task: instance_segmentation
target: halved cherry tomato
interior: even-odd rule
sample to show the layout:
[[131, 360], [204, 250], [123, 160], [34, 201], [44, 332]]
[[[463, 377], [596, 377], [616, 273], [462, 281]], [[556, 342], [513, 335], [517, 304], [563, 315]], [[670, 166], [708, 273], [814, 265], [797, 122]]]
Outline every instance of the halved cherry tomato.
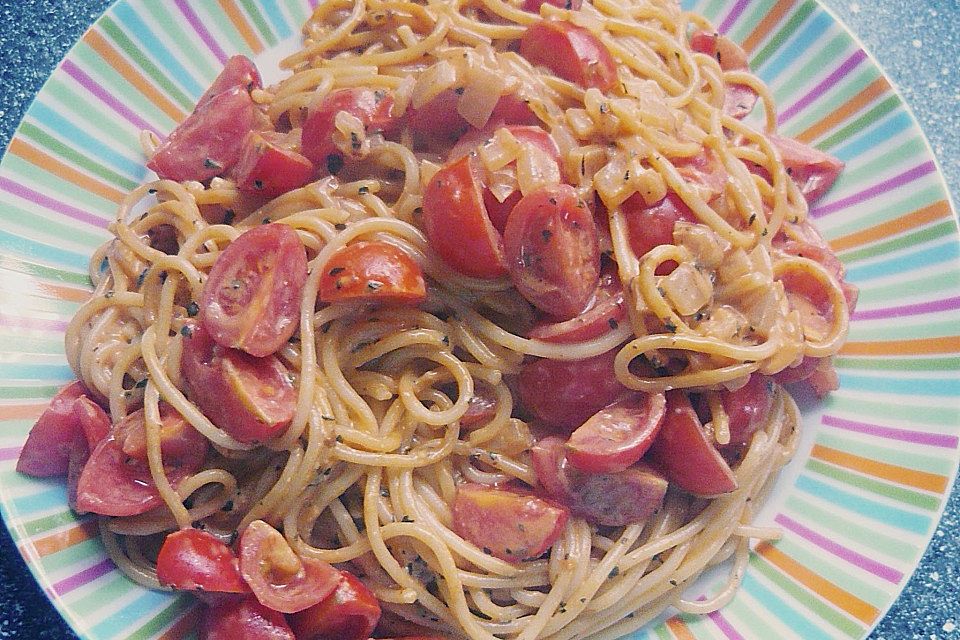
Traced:
[[306, 609], [322, 601], [335, 591], [340, 582], [340, 572], [325, 562], [311, 558], [298, 556], [291, 548], [281, 533], [265, 522], [258, 520], [249, 524], [241, 535], [239, 545], [240, 573], [262, 605], [283, 613], [295, 613]]
[[[673, 244], [673, 230], [678, 221], [696, 222], [696, 217], [679, 196], [672, 192], [668, 192], [667, 196], [658, 203], [650, 206], [646, 205], [640, 194], [634, 194], [620, 206], [626, 219], [631, 247], [637, 256], [641, 257], [655, 247], [665, 244]], [[670, 261], [661, 265], [656, 271], [656, 275], [668, 275], [675, 267], [675, 263]]]
[[578, 10], [582, 7], [583, 0], [524, 0], [523, 9], [530, 12], [539, 13], [541, 6], [545, 4], [567, 9]]
[[[690, 43], [693, 50], [716, 58], [723, 71], [731, 71], [750, 70], [747, 55], [741, 47], [728, 37], [704, 31], [693, 33]], [[735, 84], [726, 85], [724, 100], [724, 112], [735, 118], [743, 118], [751, 112], [758, 98], [757, 92], [747, 85]]]
[[250, 91], [254, 89], [262, 88], [261, 77], [255, 64], [248, 57], [241, 55], [233, 55], [226, 63], [223, 69], [214, 81], [197, 102], [197, 107], [201, 106], [208, 102], [214, 97], [224, 92], [237, 87]]
[[236, 600], [226, 600], [204, 609], [199, 630], [199, 640], [297, 640], [282, 614], [263, 605], [251, 596]]
[[666, 479], [655, 470], [642, 462], [632, 467], [613, 473], [581, 473], [572, 468], [566, 461], [566, 447], [562, 439], [551, 436], [538, 441], [531, 450], [531, 459], [540, 486], [550, 495], [570, 508], [573, 515], [602, 526], [620, 526], [642, 522], [659, 509], [663, 502], [668, 485]]
[[[471, 127], [459, 113], [457, 109], [460, 96], [453, 88], [441, 92], [434, 98], [416, 110], [408, 110], [403, 119], [414, 134], [449, 143], [465, 134]], [[488, 122], [496, 126], [503, 125], [538, 125], [540, 121], [524, 100], [511, 93], [501, 96], [496, 104]]]
[[257, 357], [272, 354], [292, 336], [298, 327], [301, 295], [307, 276], [306, 251], [296, 232], [289, 226], [277, 222], [252, 228], [240, 235], [218, 256], [204, 285], [201, 297], [201, 322], [213, 338], [223, 346], [237, 348]]
[[586, 341], [600, 336], [609, 331], [616, 329], [626, 316], [623, 290], [616, 269], [601, 270], [600, 283], [592, 303], [584, 312], [568, 320], [561, 322], [540, 321], [528, 332], [528, 337], [554, 343], [572, 343]]
[[[160, 444], [164, 461], [204, 459], [209, 445], [207, 439], [195, 429], [169, 404], [160, 402]], [[142, 461], [147, 461], [147, 445], [144, 409], [140, 409], [128, 415], [113, 427], [113, 435], [126, 455]]]
[[543, 65], [562, 78], [586, 88], [594, 87], [604, 91], [609, 89], [616, 83], [617, 77], [616, 63], [604, 44], [590, 31], [566, 21], [554, 20], [544, 20], [529, 27], [522, 37], [520, 43], [520, 54], [534, 65]]
[[714, 496], [733, 491], [738, 487], [736, 478], [728, 465], [709, 439], [685, 391], [677, 390], [667, 392], [667, 405], [665, 422], [650, 450], [651, 456], [664, 471], [669, 481], [685, 491], [702, 496]]
[[511, 213], [504, 232], [504, 249], [512, 280], [521, 295], [544, 312], [559, 320], [569, 319], [582, 312], [591, 301], [599, 285], [600, 260], [598, 238], [592, 214], [585, 204], [577, 198], [575, 189], [568, 185], [555, 185], [541, 188], [522, 198]]
[[786, 223], [799, 232], [801, 239], [794, 240], [781, 231], [773, 240], [773, 246], [790, 255], [813, 260], [825, 268], [839, 283], [845, 297], [849, 311], [853, 313], [857, 303], [859, 295], [858, 287], [845, 281], [845, 267], [828, 244], [807, 219], [798, 224]]
[[258, 125], [258, 112], [246, 88], [234, 87], [212, 97], [193, 111], [168, 137], [157, 149], [146, 165], [162, 178], [180, 181], [191, 180], [204, 181], [218, 175], [222, 175], [234, 166], [240, 157], [246, 135]]
[[319, 290], [319, 297], [323, 302], [356, 301], [380, 302], [391, 304], [417, 305], [425, 300], [426, 294], [425, 284], [421, 268], [406, 252], [389, 243], [378, 241], [352, 243], [335, 252], [323, 269]]
[[245, 593], [250, 591], [240, 574], [238, 559], [230, 548], [210, 533], [194, 528], [186, 528], [170, 534], [166, 537], [157, 557], [157, 577], [161, 584], [175, 589], [223, 593]]
[[18, 472], [37, 477], [67, 475], [74, 443], [78, 441], [88, 450], [94, 448], [109, 430], [109, 418], [102, 409], [87, 397], [89, 391], [82, 382], [76, 381], [60, 389], [33, 426], [20, 452], [16, 468]]
[[567, 458], [575, 468], [590, 473], [613, 472], [623, 470], [637, 462], [650, 447], [662, 425], [666, 403], [663, 394], [635, 394], [604, 407], [573, 432], [567, 443]]
[[314, 167], [310, 160], [297, 152], [298, 136], [270, 131], [248, 133], [241, 155], [231, 174], [239, 190], [272, 198], [307, 184], [314, 175]]
[[175, 255], [179, 249], [179, 242], [177, 236], [177, 230], [173, 225], [167, 224], [162, 224], [151, 228], [147, 232], [147, 238], [150, 246], [155, 249], [167, 255]]
[[538, 359], [523, 364], [518, 379], [518, 391], [522, 406], [550, 427], [562, 430], [572, 430], [581, 425], [592, 415], [615, 400], [627, 390], [615, 376], [614, 366], [617, 350], [613, 350], [585, 360], [569, 361]]
[[530, 495], [484, 485], [470, 483], [459, 486], [452, 507], [454, 532], [496, 557], [509, 562], [518, 562], [538, 556], [552, 546], [563, 530], [568, 517], [567, 508]]
[[189, 325], [184, 341], [181, 365], [192, 399], [213, 423], [241, 442], [262, 442], [280, 433], [289, 425], [295, 410], [297, 395], [288, 370], [274, 355], [256, 358], [238, 350], [224, 348], [212, 340], [201, 325]]
[[434, 250], [451, 267], [463, 274], [479, 278], [496, 278], [506, 274], [507, 270], [500, 235], [493, 226], [487, 214], [482, 200], [480, 179], [472, 157], [466, 156], [441, 168], [430, 181], [424, 194], [423, 211], [424, 230]]
[[733, 391], [724, 390], [720, 394], [720, 399], [729, 418], [730, 445], [744, 445], [748, 443], [753, 435], [763, 424], [766, 419], [771, 407], [773, 398], [772, 391], [772, 384], [770, 378], [757, 374], [752, 374], [745, 385]]
[[808, 203], [813, 203], [823, 196], [830, 188], [836, 180], [845, 165], [842, 161], [809, 145], [803, 143], [794, 139], [768, 133], [768, 139], [780, 152], [782, 160], [789, 174], [804, 196]]
[[331, 157], [342, 160], [342, 153], [333, 141], [333, 137], [336, 130], [335, 121], [338, 113], [344, 111], [358, 118], [368, 132], [379, 131], [388, 131], [399, 122], [393, 114], [394, 100], [392, 94], [384, 91], [365, 88], [349, 88], [335, 91], [327, 95], [319, 105], [311, 109], [303, 125], [301, 140], [302, 154], [321, 169], [329, 169], [338, 164]]
[[700, 153], [692, 157], [674, 160], [674, 164], [678, 172], [686, 181], [706, 188], [711, 194], [716, 195], [723, 193], [728, 179], [727, 171], [718, 157], [710, 148], [705, 147]]
[[379, 602], [374, 595], [361, 581], [348, 571], [341, 571], [339, 584], [333, 594], [309, 608], [289, 616], [288, 621], [298, 640], [366, 640], [377, 626], [381, 613]]
[[[461, 427], [468, 428], [486, 423], [493, 418], [497, 411], [498, 401], [494, 390], [489, 384], [475, 379], [474, 393], [469, 400], [467, 410], [460, 420]], [[455, 401], [458, 396], [456, 384], [443, 384], [439, 389], [450, 398]]]

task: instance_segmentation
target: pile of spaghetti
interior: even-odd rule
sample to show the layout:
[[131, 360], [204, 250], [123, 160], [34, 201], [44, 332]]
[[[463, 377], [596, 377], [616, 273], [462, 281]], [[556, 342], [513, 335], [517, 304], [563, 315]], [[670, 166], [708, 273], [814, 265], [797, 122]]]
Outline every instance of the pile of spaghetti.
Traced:
[[[837, 160], [775, 132], [775, 105], [739, 47], [672, 0], [537, 1], [533, 0], [326, 0], [312, 12], [302, 50], [282, 61], [288, 77], [266, 88], [249, 59], [233, 57], [186, 121], [164, 140], [143, 135], [150, 166], [161, 178], [132, 191], [91, 263], [95, 292], [69, 326], [66, 353], [80, 381], [64, 389], [30, 435], [19, 464], [27, 474], [69, 473], [73, 508], [98, 515], [105, 545], [121, 570], [147, 586], [197, 590], [210, 607], [203, 633], [219, 638], [226, 620], [254, 620], [300, 638], [366, 638], [384, 613], [377, 634], [428, 633], [476, 639], [618, 637], [640, 627], [668, 607], [706, 613], [729, 601], [744, 571], [751, 539], [776, 537], [750, 520], [798, 441], [798, 410], [781, 383], [806, 383], [821, 395], [837, 386], [830, 358], [842, 345], [857, 291], [843, 280], [842, 266], [807, 219], [808, 204], [828, 189], [842, 167]], [[729, 582], [705, 600], [685, 600], [682, 591], [706, 569], [732, 558]], [[757, 104], [764, 117], [743, 121]]]

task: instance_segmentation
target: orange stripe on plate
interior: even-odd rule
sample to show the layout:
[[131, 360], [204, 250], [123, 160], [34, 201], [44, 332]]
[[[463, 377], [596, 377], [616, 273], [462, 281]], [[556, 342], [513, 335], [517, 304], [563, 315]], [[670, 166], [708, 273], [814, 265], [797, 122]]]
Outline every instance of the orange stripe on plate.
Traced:
[[882, 341], [847, 342], [841, 350], [840, 354], [847, 355], [917, 355], [950, 354], [960, 353], [960, 336], [944, 336], [946, 337], [926, 338], [886, 342]]
[[91, 29], [82, 39], [112, 67], [132, 85], [172, 119], [176, 122], [180, 122], [187, 117], [185, 113], [162, 94], [152, 83], [148, 81], [114, 48], [107, 41], [97, 30]]
[[20, 138], [14, 138], [9, 147], [11, 152], [30, 163], [50, 173], [66, 180], [84, 190], [98, 195], [112, 202], [120, 204], [124, 196], [123, 192], [92, 178], [48, 154], [27, 143]]
[[756, 549], [757, 553], [786, 574], [807, 587], [812, 591], [855, 618], [869, 625], [878, 617], [879, 611], [873, 606], [823, 578], [767, 542], [758, 545]]
[[250, 25], [236, 5], [232, 0], [218, 0], [219, 4], [236, 28], [244, 40], [255, 54], [261, 52], [264, 47]]
[[748, 35], [741, 45], [747, 53], [751, 53], [759, 44], [782, 19], [795, 3], [795, 0], [780, 0], [771, 9], [752, 32]]
[[838, 252], [843, 251], [900, 234], [910, 230], [941, 219], [951, 217], [952, 213], [949, 204], [946, 200], [940, 200], [906, 215], [830, 241], [831, 248]]
[[201, 608], [198, 606], [194, 606], [189, 610], [165, 632], [159, 636], [158, 640], [181, 640], [187, 636], [189, 632], [193, 630], [199, 625]]
[[696, 640], [695, 637], [680, 618], [676, 617], [672, 617], [665, 621], [670, 631], [680, 640]]
[[827, 116], [796, 136], [798, 140], [809, 143], [846, 120], [866, 106], [875, 99], [887, 92], [891, 87], [885, 78], [879, 77], [857, 94]]
[[89, 289], [82, 289], [61, 285], [49, 283], [31, 283], [33, 289], [32, 293], [42, 297], [81, 303], [86, 301], [91, 297], [91, 293]]
[[882, 462], [823, 446], [818, 444], [813, 447], [811, 455], [821, 460], [862, 473], [901, 484], [932, 492], [943, 493], [947, 485], [947, 478], [941, 475], [912, 469]]
[[47, 401], [46, 403], [10, 405], [0, 405], [0, 412], [2, 412], [2, 420], [34, 419], [38, 418], [42, 412], [46, 409], [49, 404]]
[[90, 539], [97, 535], [97, 525], [95, 520], [89, 520], [69, 529], [35, 540], [32, 544], [37, 553], [42, 557], [53, 554]]

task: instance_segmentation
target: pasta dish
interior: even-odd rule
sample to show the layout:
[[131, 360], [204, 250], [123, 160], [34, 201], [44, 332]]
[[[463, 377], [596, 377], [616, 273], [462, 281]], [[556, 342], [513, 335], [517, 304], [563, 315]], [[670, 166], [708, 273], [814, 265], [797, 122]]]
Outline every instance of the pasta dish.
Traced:
[[[799, 409], [783, 385], [805, 385], [821, 396], [838, 386], [831, 359], [845, 339], [857, 289], [844, 281], [844, 268], [808, 219], [808, 205], [829, 189], [843, 165], [831, 156], [776, 132], [776, 105], [740, 47], [673, 0], [324, 0], [303, 27], [303, 47], [282, 61], [285, 79], [266, 87], [249, 58], [233, 56], [188, 118], [164, 139], [143, 133], [146, 163], [159, 177], [130, 192], [90, 266], [95, 290], [68, 327], [65, 350], [78, 381], [62, 389], [31, 432], [17, 464], [21, 473], [66, 476], [73, 510], [96, 515], [106, 550], [123, 573], [150, 588], [192, 590], [202, 601], [200, 638], [354, 638], [411, 636], [530, 639], [617, 638], [639, 628], [667, 609], [706, 614], [730, 601], [744, 573], [751, 540], [778, 537], [751, 520], [798, 443]], [[687, 600], [683, 592], [706, 569], [725, 562], [730, 579], [707, 599]]]

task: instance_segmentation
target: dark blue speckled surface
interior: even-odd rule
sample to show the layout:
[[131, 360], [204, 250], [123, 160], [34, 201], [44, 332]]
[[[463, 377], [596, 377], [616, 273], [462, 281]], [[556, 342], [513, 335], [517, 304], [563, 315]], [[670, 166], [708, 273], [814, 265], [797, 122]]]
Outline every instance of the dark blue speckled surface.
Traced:
[[[893, 80], [915, 112], [930, 141], [953, 195], [960, 191], [960, 0], [862, 0], [858, 2], [822, 0], [850, 27]], [[0, 148], [5, 148], [26, 108], [50, 72], [84, 31], [109, 4], [111, 0], [0, 0]], [[940, 640], [960, 637], [960, 495], [954, 491], [929, 549], [901, 596], [870, 637], [874, 640]], [[74, 637], [33, 581], [4, 528], [0, 527], [0, 639], [45, 640]]]

